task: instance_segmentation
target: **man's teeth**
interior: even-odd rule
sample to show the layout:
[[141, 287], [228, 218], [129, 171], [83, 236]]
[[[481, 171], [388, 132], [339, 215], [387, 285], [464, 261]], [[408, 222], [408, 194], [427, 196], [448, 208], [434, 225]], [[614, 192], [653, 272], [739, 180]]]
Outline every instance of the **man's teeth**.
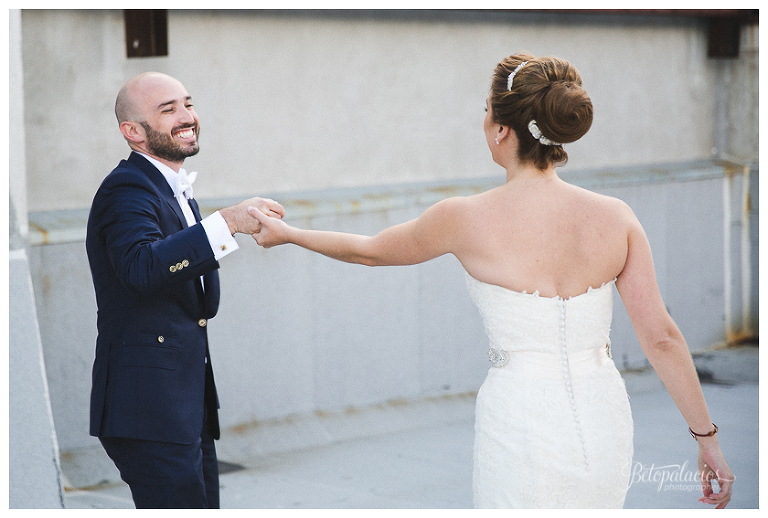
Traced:
[[194, 135], [194, 130], [191, 128], [187, 128], [176, 133], [176, 136], [180, 138], [192, 138]]

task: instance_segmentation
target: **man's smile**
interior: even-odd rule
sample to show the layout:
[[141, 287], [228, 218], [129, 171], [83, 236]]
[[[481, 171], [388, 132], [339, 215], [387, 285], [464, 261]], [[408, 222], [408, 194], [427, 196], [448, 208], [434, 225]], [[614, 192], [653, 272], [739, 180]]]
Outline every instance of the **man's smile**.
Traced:
[[191, 128], [184, 128], [175, 132], [174, 132], [173, 136], [177, 138], [186, 139], [191, 139], [195, 137], [195, 132], [194, 128], [189, 127]]

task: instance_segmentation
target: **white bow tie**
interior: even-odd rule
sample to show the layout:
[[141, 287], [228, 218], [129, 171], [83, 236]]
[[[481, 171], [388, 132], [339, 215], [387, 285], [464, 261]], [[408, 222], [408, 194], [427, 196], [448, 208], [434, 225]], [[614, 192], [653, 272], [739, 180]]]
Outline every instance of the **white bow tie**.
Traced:
[[195, 180], [198, 172], [193, 172], [187, 173], [182, 167], [177, 176], [176, 186], [174, 190], [174, 195], [178, 197], [182, 192], [187, 199], [193, 199], [193, 191], [192, 184]]

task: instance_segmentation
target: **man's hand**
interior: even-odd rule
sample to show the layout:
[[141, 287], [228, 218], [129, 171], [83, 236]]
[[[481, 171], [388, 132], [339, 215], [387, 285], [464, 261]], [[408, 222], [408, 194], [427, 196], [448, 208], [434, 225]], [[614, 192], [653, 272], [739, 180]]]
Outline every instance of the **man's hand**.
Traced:
[[261, 228], [261, 223], [256, 219], [250, 216], [247, 212], [248, 207], [255, 207], [263, 213], [271, 217], [282, 219], [285, 213], [284, 208], [278, 203], [273, 200], [256, 197], [244, 201], [236, 205], [219, 210], [219, 212], [226, 222], [232, 235], [236, 233], [253, 234], [259, 232]]

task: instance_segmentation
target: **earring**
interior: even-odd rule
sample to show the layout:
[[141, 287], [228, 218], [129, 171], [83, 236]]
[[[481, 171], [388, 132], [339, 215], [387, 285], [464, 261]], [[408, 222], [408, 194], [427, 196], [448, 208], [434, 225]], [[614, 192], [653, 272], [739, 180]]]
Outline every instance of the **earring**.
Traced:
[[498, 146], [499, 143], [499, 139], [497, 138], [495, 138], [495, 141]]

